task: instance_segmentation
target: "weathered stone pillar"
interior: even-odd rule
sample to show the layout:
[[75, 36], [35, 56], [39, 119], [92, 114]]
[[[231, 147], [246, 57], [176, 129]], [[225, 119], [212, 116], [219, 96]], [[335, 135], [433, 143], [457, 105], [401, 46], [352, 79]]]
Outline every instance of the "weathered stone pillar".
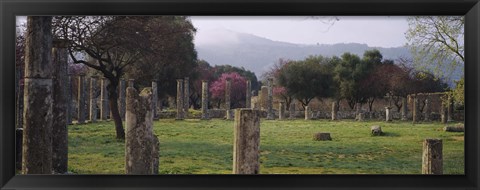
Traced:
[[359, 119], [359, 115], [361, 112], [361, 103], [356, 103], [355, 108], [355, 116], [358, 121]]
[[403, 97], [401, 97], [402, 104], [401, 113], [401, 120], [405, 121], [406, 120], [408, 119], [408, 105], [407, 98]]
[[333, 120], [337, 120], [338, 109], [337, 102], [335, 101], [333, 102], [332, 103], [332, 112], [331, 119]]
[[273, 78], [269, 78], [268, 81], [268, 89], [267, 106], [267, 120], [273, 120], [275, 117], [273, 110]]
[[267, 110], [267, 106], [268, 92], [268, 87], [266, 86], [262, 86], [260, 92], [259, 96], [260, 102], [260, 109], [263, 110]]
[[158, 147], [158, 140], [153, 131], [153, 112], [151, 108], [152, 104], [152, 88], [145, 88], [139, 95], [133, 87], [128, 87], [126, 97], [127, 101], [126, 106], [126, 127], [125, 150], [125, 168], [126, 174], [153, 174], [158, 173], [158, 160], [159, 156]]
[[67, 50], [68, 40], [54, 40], [53, 43], [52, 55], [53, 59], [53, 111], [52, 134], [52, 162], [53, 172], [62, 174], [67, 172], [68, 156], [68, 146], [67, 117], [66, 113], [67, 109], [67, 92], [65, 87], [68, 79], [68, 54]]
[[153, 117], [156, 118], [158, 117], [157, 111], [158, 97], [158, 92], [157, 83], [156, 81], [152, 81], [152, 105], [151, 105], [153, 113]]
[[190, 100], [189, 77], [185, 77], [184, 82], [184, 117], [188, 117], [189, 114]]
[[311, 118], [311, 114], [312, 116], [311, 111], [309, 106], [305, 106], [305, 120], [310, 120]]
[[202, 80], [202, 112], [201, 119], [203, 120], [207, 120], [209, 119], [208, 112], [208, 81], [204, 80]]
[[85, 122], [86, 115], [85, 112], [85, 100], [86, 102], [85, 96], [86, 92], [85, 87], [85, 76], [84, 74], [80, 74], [78, 78], [78, 112], [77, 110], [78, 118], [77, 123], [80, 124], [84, 124]]
[[441, 115], [441, 123], [446, 124], [447, 122], [447, 117], [448, 113], [447, 106], [446, 107], [445, 103], [442, 102], [441, 107], [441, 111], [440, 109]]
[[279, 120], [284, 120], [285, 118], [285, 102], [279, 102], [279, 112], [278, 110], [279, 114]]
[[260, 166], [260, 111], [252, 109], [236, 109], [235, 114], [234, 131], [233, 166], [233, 174], [258, 174]]
[[386, 119], [387, 123], [388, 122], [392, 121], [392, 118], [391, 107], [387, 107], [389, 106], [385, 107]]
[[292, 100], [292, 101], [289, 108], [289, 119], [295, 119], [295, 106], [296, 106], [294, 101], [296, 100]]
[[72, 104], [73, 100], [72, 102], [73, 97], [72, 92], [72, 78], [70, 74], [68, 74], [67, 77], [68, 78], [66, 82], [66, 91], [67, 95], [66, 99], [67, 107], [66, 113], [67, 119], [67, 124], [72, 124], [72, 111], [73, 113]]
[[225, 103], [224, 107], [226, 112], [226, 118], [227, 120], [231, 120], [232, 119], [231, 110], [231, 79], [229, 78], [226, 79], [225, 94]]
[[247, 80], [246, 83], [246, 97], [245, 108], [251, 108], [251, 97], [252, 93], [251, 86], [251, 80]]
[[413, 96], [413, 104], [412, 109], [413, 107], [412, 114], [412, 119], [413, 123], [415, 123], [419, 120], [418, 116], [419, 118], [418, 103], [418, 98], [415, 96]]
[[53, 112], [53, 84], [52, 77], [53, 73], [52, 54], [52, 42], [51, 23], [52, 17], [40, 16], [28, 16], [27, 21], [26, 44], [25, 53], [24, 105], [23, 120], [24, 124], [23, 145], [22, 170], [22, 174], [52, 174], [52, 130]]
[[107, 88], [108, 82], [107, 78], [102, 78], [101, 83], [101, 100], [100, 111], [101, 109], [100, 116], [101, 120], [107, 120], [107, 119], [109, 115], [109, 110], [108, 93]]
[[97, 121], [97, 97], [96, 99], [97, 84], [96, 82], [98, 78], [97, 76], [93, 76], [90, 80], [90, 118], [89, 116], [90, 122], [92, 122], [93, 123]]
[[423, 143], [422, 165], [422, 174], [434, 174], [436, 175], [443, 174], [443, 165], [442, 140], [440, 139], [425, 139]]
[[183, 102], [184, 98], [183, 91], [184, 93], [183, 86], [183, 79], [177, 79], [177, 105], [176, 103], [177, 110], [176, 119], [179, 120], [183, 120], [184, 118], [184, 104]]
[[424, 121], [430, 121], [430, 103], [428, 97], [425, 101], [424, 112]]
[[451, 122], [453, 121], [454, 107], [453, 97], [450, 94], [448, 97], [448, 113], [447, 122]]
[[[121, 79], [119, 85], [119, 100], [118, 98], [119, 104], [118, 102], [120, 115], [123, 121], [124, 119], [125, 121], [126, 107], [126, 81], [123, 79]], [[155, 92], [154, 90], [153, 92]]]

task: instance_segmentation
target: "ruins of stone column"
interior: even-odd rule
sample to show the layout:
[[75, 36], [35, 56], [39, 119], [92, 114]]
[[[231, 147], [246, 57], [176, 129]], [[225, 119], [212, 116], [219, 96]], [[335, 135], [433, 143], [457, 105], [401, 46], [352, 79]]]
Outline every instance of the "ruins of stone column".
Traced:
[[185, 77], [184, 82], [184, 117], [188, 117], [190, 104], [190, 99], [189, 95], [190, 97], [189, 81], [189, 77]]
[[234, 134], [233, 162], [233, 174], [258, 174], [260, 166], [260, 111], [252, 109], [235, 109]]
[[408, 103], [406, 98], [405, 97], [401, 97], [402, 104], [401, 113], [401, 120], [405, 121], [406, 120], [408, 119]]
[[53, 63], [53, 109], [52, 136], [52, 162], [53, 172], [62, 174], [67, 172], [68, 148], [68, 144], [67, 117], [66, 113], [67, 109], [67, 92], [65, 86], [68, 79], [68, 63], [67, 40], [53, 40], [53, 47], [52, 51]]
[[310, 120], [311, 118], [311, 114], [312, 116], [311, 111], [309, 106], [305, 106], [305, 120]]
[[355, 116], [358, 121], [360, 119], [358, 118], [360, 113], [361, 113], [361, 103], [356, 103], [355, 108]]
[[184, 104], [183, 102], [184, 98], [183, 91], [184, 93], [183, 86], [183, 79], [177, 79], [177, 103], [176, 105], [177, 109], [176, 118], [178, 120], [183, 120], [184, 118]]
[[415, 123], [419, 120], [418, 116], [419, 118], [418, 108], [419, 110], [418, 105], [418, 98], [415, 96], [413, 96], [413, 104], [412, 109], [413, 107], [412, 114], [412, 119], [413, 123]]
[[453, 97], [449, 95], [448, 98], [448, 103], [447, 122], [451, 122], [453, 121], [454, 107]]
[[436, 175], [443, 174], [443, 150], [442, 140], [440, 139], [425, 139], [423, 143], [422, 165], [422, 174], [432, 174]]
[[97, 84], [96, 82], [98, 78], [97, 76], [93, 76], [90, 80], [90, 117], [89, 115], [90, 122], [94, 123], [95, 122], [97, 121], [97, 101], [96, 94]]
[[284, 120], [285, 118], [285, 102], [279, 102], [279, 120]]
[[386, 120], [388, 122], [392, 121], [392, 118], [391, 107], [387, 106], [386, 108], [385, 106]]
[[[125, 121], [126, 107], [126, 81], [123, 79], [121, 79], [119, 85], [119, 101], [118, 105], [120, 106], [119, 109], [120, 115], [123, 121], [124, 119]], [[153, 92], [155, 92], [154, 90]]]
[[252, 93], [251, 90], [252, 92], [251, 87], [251, 80], [247, 80], [246, 83], [246, 97], [245, 108], [251, 108], [251, 97]]
[[153, 113], [153, 117], [156, 118], [158, 117], [157, 110], [158, 96], [157, 82], [156, 81], [152, 81], [152, 105], [151, 105]]
[[266, 110], [267, 108], [268, 91], [268, 87], [266, 86], [262, 86], [260, 92], [259, 96], [260, 102], [260, 109], [262, 110]]
[[101, 83], [101, 95], [100, 116], [101, 120], [107, 120], [107, 119], [109, 115], [109, 110], [108, 93], [107, 88], [108, 82], [107, 78], [102, 78]]
[[268, 89], [267, 106], [267, 120], [274, 120], [275, 115], [273, 111], [273, 78], [269, 78], [268, 81]]
[[296, 100], [292, 100], [289, 108], [289, 119], [295, 119], [295, 103], [294, 101]]
[[51, 23], [52, 17], [40, 16], [27, 16], [27, 24], [25, 52], [24, 105], [23, 120], [24, 124], [23, 143], [22, 174], [52, 174], [52, 138], [53, 104], [53, 84], [52, 77], [53, 73], [52, 54], [52, 34]]
[[203, 120], [207, 120], [209, 119], [208, 112], [208, 81], [204, 80], [202, 80], [202, 112], [201, 119]]
[[226, 81], [225, 92], [225, 102], [224, 106], [226, 113], [226, 118], [227, 120], [231, 120], [232, 119], [231, 110], [231, 79], [229, 78], [228, 77]]
[[440, 111], [441, 115], [441, 123], [446, 124], [447, 122], [447, 117], [448, 113], [447, 106], [442, 102]]
[[332, 103], [332, 114], [331, 119], [333, 120], [337, 120], [338, 109], [337, 102], [335, 101], [333, 102]]
[[430, 103], [428, 97], [425, 101], [424, 112], [424, 121], [430, 121]]
[[125, 125], [126, 125], [125, 148], [125, 168], [126, 174], [151, 174], [158, 173], [158, 160], [159, 156], [158, 149], [158, 140], [153, 131], [153, 112], [151, 108], [152, 104], [152, 88], [144, 88], [140, 94], [138, 94], [136, 89], [128, 86], [126, 96], [126, 120]]
[[65, 88], [67, 95], [66, 99], [67, 107], [66, 113], [67, 119], [67, 124], [72, 124], [72, 111], [73, 113], [72, 104], [72, 98], [73, 100], [72, 93], [72, 79], [71, 75], [67, 73], [67, 80], [65, 86], [66, 84], [66, 90]]
[[85, 85], [85, 76], [84, 74], [80, 74], [78, 78], [78, 110], [77, 112], [78, 116], [77, 121], [78, 124], [84, 124], [85, 122], [86, 115], [85, 114], [85, 92], [86, 94]]

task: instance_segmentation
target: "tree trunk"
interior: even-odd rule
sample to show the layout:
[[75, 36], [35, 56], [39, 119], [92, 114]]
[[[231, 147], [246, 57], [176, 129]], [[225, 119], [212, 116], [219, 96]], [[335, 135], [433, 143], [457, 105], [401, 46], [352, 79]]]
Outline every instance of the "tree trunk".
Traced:
[[109, 102], [111, 114], [113, 118], [115, 125], [116, 134], [116, 138], [124, 140], [125, 138], [125, 134], [124, 129], [122, 124], [122, 120], [119, 112], [118, 105], [118, 101], [117, 103], [118, 97], [117, 89], [118, 87], [118, 78], [116, 82], [115, 80], [117, 79], [109, 79], [110, 83], [107, 87], [109, 94]]

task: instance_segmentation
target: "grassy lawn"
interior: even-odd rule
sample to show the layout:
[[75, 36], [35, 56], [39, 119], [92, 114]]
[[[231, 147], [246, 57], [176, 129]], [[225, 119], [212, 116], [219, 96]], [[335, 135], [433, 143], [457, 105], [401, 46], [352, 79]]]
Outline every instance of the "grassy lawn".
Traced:
[[[463, 133], [447, 133], [442, 130], [444, 125], [437, 123], [429, 123], [413, 125], [409, 122], [396, 121], [388, 123], [378, 121], [356, 122], [350, 120], [340, 121], [318, 120], [307, 121], [299, 120], [274, 121], [266, 120], [261, 121], [261, 142], [260, 174], [414, 174], [421, 174], [422, 144], [424, 138], [443, 138], [444, 174], [464, 174], [464, 144]], [[182, 121], [176, 121], [172, 119], [163, 119], [154, 123], [154, 130], [160, 141], [160, 174], [231, 174], [232, 169], [233, 145], [233, 121], [228, 121], [217, 119], [206, 121], [194, 119]], [[115, 140], [115, 134], [113, 122], [102, 122], [86, 125], [69, 125], [69, 171], [78, 174], [124, 174], [124, 142]], [[331, 132], [332, 141], [313, 141], [313, 135], [317, 132]], [[380, 125], [386, 136], [370, 136], [370, 129], [371, 125]]]

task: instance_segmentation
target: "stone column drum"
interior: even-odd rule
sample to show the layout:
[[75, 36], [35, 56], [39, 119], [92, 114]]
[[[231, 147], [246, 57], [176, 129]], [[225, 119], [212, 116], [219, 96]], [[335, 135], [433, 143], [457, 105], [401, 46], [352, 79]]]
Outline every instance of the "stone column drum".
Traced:
[[77, 119], [78, 124], [84, 124], [85, 122], [86, 115], [85, 110], [85, 103], [86, 99], [85, 96], [86, 92], [85, 87], [85, 76], [86, 75], [82, 74], [78, 77], [78, 112], [77, 110], [78, 117], [78, 121]]
[[267, 106], [267, 120], [274, 120], [275, 115], [274, 117], [273, 106], [273, 78], [269, 78], [268, 81], [268, 89]]
[[311, 114], [312, 116], [311, 111], [309, 106], [305, 106], [305, 120], [310, 120], [311, 118]]
[[418, 98], [415, 96], [413, 96], [413, 104], [412, 109], [413, 107], [412, 114], [412, 119], [413, 123], [415, 123], [419, 121], [418, 104]]
[[260, 102], [260, 109], [262, 110], [266, 110], [267, 108], [268, 91], [268, 87], [266, 86], [262, 86], [260, 92], [259, 96]]
[[246, 83], [246, 97], [245, 108], [251, 108], [251, 97], [252, 93], [251, 86], [251, 80], [247, 80]]
[[284, 120], [285, 118], [285, 102], [279, 102], [279, 120]]
[[158, 163], [159, 153], [158, 140], [153, 131], [153, 113], [151, 108], [152, 102], [152, 92], [151, 88], [145, 88], [139, 95], [133, 87], [128, 87], [126, 97], [127, 100], [126, 105], [126, 120], [125, 124], [126, 126], [125, 149], [125, 168], [126, 174], [153, 174], [158, 173]]
[[68, 53], [67, 51], [68, 41], [58, 39], [53, 41], [53, 47], [52, 52], [54, 72], [53, 73], [53, 111], [52, 134], [52, 162], [53, 172], [62, 174], [67, 172], [68, 164], [68, 147], [67, 114], [66, 116], [67, 108], [67, 94], [66, 87], [68, 79]]
[[225, 92], [225, 104], [226, 118], [227, 120], [231, 120], [232, 119], [231, 110], [231, 80], [229, 77], [226, 81]]
[[52, 174], [52, 132], [53, 110], [53, 82], [52, 77], [53, 73], [52, 54], [52, 34], [51, 23], [52, 17], [42, 16], [29, 16], [27, 19], [27, 26], [25, 50], [25, 69], [24, 88], [23, 137], [23, 141], [22, 174]]
[[443, 155], [442, 151], [443, 147], [441, 139], [425, 139], [423, 143], [422, 165], [422, 174], [434, 174], [436, 175], [443, 174]]
[[108, 95], [107, 88], [108, 82], [107, 78], [102, 78], [101, 83], [101, 101], [100, 110], [101, 117], [100, 115], [101, 120], [107, 120], [109, 113], [109, 108]]
[[151, 105], [153, 113], [153, 117], [156, 118], [158, 117], [157, 109], [155, 108], [157, 108], [158, 98], [158, 92], [157, 83], [156, 81], [152, 81], [152, 88], [151, 86], [152, 90], [152, 105]]
[[184, 104], [183, 102], [184, 98], [183, 91], [184, 93], [183, 86], [183, 79], [177, 79], [177, 103], [176, 105], [177, 109], [176, 118], [178, 120], [183, 120], [184, 118]]
[[260, 166], [260, 111], [252, 109], [236, 109], [235, 113], [234, 130], [234, 136], [233, 159], [233, 174], [258, 174]]
[[95, 76], [91, 78], [90, 83], [90, 117], [89, 115], [90, 122], [94, 123], [95, 122], [97, 121], [97, 102], [96, 93], [97, 85], [96, 80], [97, 82], [98, 77]]
[[202, 80], [202, 102], [201, 106], [202, 108], [202, 112], [201, 119], [203, 120], [207, 120], [209, 119], [208, 112], [208, 81], [204, 80]]

